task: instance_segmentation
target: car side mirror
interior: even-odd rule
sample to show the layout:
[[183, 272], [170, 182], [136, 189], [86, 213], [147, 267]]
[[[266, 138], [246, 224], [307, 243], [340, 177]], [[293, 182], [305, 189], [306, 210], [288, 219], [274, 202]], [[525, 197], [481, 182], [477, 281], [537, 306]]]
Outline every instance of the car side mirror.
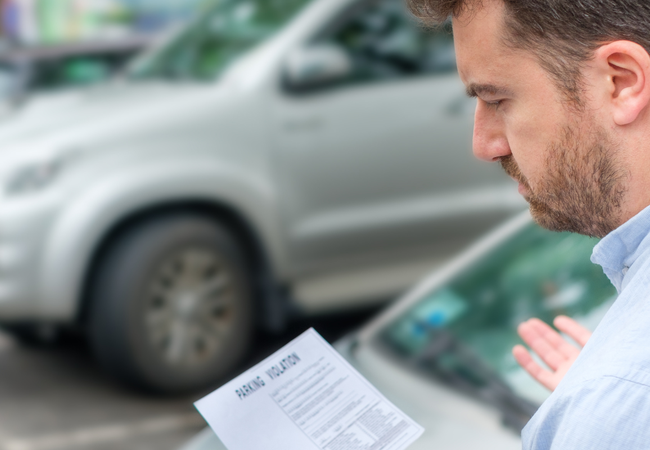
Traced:
[[353, 66], [350, 56], [341, 48], [332, 44], [321, 44], [296, 50], [290, 54], [285, 63], [285, 80], [288, 88], [293, 91], [303, 91], [328, 86], [344, 80], [352, 74]]

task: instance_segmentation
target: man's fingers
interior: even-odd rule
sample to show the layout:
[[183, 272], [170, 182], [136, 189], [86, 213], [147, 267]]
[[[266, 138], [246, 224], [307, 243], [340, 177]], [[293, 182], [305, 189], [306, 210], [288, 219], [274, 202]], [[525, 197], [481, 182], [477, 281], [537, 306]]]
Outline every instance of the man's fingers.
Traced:
[[558, 316], [554, 321], [554, 325], [560, 330], [577, 342], [580, 346], [584, 347], [591, 336], [592, 332], [579, 324], [574, 320], [566, 316]]
[[543, 339], [566, 358], [576, 358], [580, 351], [575, 347], [567, 342], [559, 333], [544, 322], [538, 319], [534, 318], [528, 321], [532, 327], [534, 327]]
[[[524, 346], [520, 345], [516, 345], [513, 349], [513, 354], [518, 364], [524, 368], [527, 368], [532, 362], [534, 365], [534, 361], [528, 350]], [[540, 369], [538, 370], [544, 370], [540, 366], [536, 366]]]
[[531, 355], [526, 348], [520, 345], [518, 345], [513, 348], [513, 354], [518, 364], [536, 380], [550, 390], [554, 390], [557, 384], [552, 373], [544, 369], [534, 361]]
[[[528, 344], [533, 352], [537, 353], [542, 360], [548, 365], [551, 371], [546, 370], [537, 363], [527, 349], [520, 345], [513, 348], [513, 354], [518, 363], [536, 380], [550, 390], [554, 390], [565, 372], [579, 354], [579, 350], [572, 345], [555, 330], [545, 323], [537, 319], [532, 319], [519, 325], [518, 331], [523, 340]], [[555, 326], [582, 346], [586, 344], [591, 335], [590, 331], [580, 325], [575, 321], [565, 316], [559, 316], [554, 322]]]
[[555, 370], [566, 361], [569, 357], [552, 346], [532, 321], [528, 321], [521, 324], [518, 328], [518, 332], [524, 341], [551, 369]]

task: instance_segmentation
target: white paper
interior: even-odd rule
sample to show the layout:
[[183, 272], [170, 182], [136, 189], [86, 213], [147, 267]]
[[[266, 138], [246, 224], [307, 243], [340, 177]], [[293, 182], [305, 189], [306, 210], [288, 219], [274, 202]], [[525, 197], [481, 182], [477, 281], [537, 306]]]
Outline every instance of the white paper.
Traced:
[[229, 450], [404, 450], [425, 431], [392, 404], [327, 343], [315, 330], [310, 329], [271, 356], [195, 404], [201, 414]]

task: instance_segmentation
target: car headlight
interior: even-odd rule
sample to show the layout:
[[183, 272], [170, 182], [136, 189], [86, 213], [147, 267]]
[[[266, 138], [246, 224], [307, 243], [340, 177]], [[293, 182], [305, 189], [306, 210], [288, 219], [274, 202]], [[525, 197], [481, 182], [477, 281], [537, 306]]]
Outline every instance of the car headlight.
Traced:
[[61, 159], [55, 159], [49, 160], [37, 161], [20, 166], [13, 171], [9, 176], [5, 185], [5, 191], [6, 195], [23, 195], [39, 191], [51, 184], [55, 180], [62, 170], [65, 162]]

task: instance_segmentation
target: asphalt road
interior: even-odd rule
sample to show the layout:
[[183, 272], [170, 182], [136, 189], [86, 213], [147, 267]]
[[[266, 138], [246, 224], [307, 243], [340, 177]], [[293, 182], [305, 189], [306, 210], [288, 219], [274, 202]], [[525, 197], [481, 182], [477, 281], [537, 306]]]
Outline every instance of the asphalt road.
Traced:
[[[193, 408], [192, 403], [208, 391], [177, 397], [155, 397], [126, 390], [103, 375], [82, 343], [73, 341], [37, 348], [22, 346], [7, 336], [0, 334], [0, 450], [175, 450], [206, 425]], [[296, 323], [281, 335], [259, 335], [253, 354], [242, 366], [242, 370], [261, 360], [312, 325], [331, 342], [364, 323], [372, 312], [357, 314]]]

